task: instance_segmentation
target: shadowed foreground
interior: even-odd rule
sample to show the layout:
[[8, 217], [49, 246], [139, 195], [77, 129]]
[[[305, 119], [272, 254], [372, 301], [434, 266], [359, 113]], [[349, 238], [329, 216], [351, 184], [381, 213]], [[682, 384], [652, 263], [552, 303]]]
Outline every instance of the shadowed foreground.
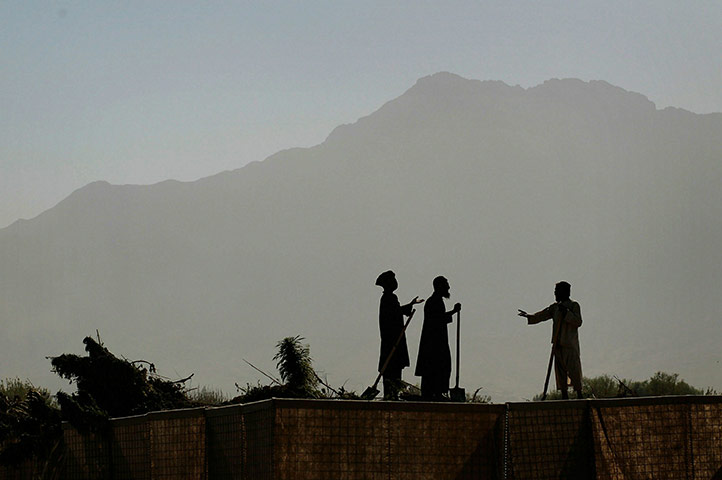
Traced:
[[[718, 479], [722, 479], [722, 396], [686, 396], [631, 399], [512, 403], [499, 405], [405, 402], [378, 402], [272, 399], [250, 404], [216, 408], [177, 410], [112, 420], [109, 434], [81, 434], [67, 424], [63, 425], [66, 448], [63, 478], [74, 479], [204, 479], [488, 479]], [[28, 464], [16, 469], [0, 469], [0, 479], [29, 478], [33, 466]]]

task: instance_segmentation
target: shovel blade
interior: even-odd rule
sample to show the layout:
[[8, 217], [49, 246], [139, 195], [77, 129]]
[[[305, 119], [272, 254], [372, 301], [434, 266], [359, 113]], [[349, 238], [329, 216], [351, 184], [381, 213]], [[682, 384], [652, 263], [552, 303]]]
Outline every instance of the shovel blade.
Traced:
[[370, 386], [366, 388], [366, 390], [362, 393], [361, 398], [364, 400], [372, 400], [380, 393], [379, 390], [371, 386]]
[[450, 399], [454, 402], [466, 402], [466, 398], [465, 389], [463, 388], [455, 387], [457, 388], [452, 388], [450, 391]]

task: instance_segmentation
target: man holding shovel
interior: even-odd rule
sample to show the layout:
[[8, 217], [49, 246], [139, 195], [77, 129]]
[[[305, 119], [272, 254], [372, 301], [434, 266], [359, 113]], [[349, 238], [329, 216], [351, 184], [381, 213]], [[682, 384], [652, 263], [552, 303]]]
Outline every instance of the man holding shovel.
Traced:
[[422, 376], [421, 384], [422, 396], [423, 400], [444, 401], [449, 390], [449, 381], [451, 373], [451, 357], [448, 339], [447, 325], [453, 321], [453, 315], [461, 310], [461, 304], [457, 302], [451, 311], [446, 312], [443, 298], [450, 298], [450, 288], [448, 280], [442, 276], [438, 276], [433, 281], [434, 292], [428, 299], [424, 308], [424, 318], [415, 372], [415, 376]]
[[556, 284], [554, 292], [556, 302], [543, 310], [534, 314], [529, 314], [520, 308], [518, 315], [527, 318], [528, 324], [536, 324], [546, 320], [553, 319], [552, 343], [552, 351], [543, 394], [543, 400], [546, 396], [552, 359], [553, 358], [557, 389], [561, 391], [563, 399], [568, 399], [568, 391], [567, 378], [569, 378], [578, 398], [582, 398], [582, 372], [578, 334], [578, 329], [582, 324], [580, 305], [576, 302], [570, 299], [571, 284], [562, 281]]
[[404, 330], [404, 322], [403, 317], [412, 315], [413, 306], [423, 302], [416, 297], [408, 304], [401, 306], [399, 301], [394, 291], [399, 287], [394, 272], [390, 270], [380, 274], [375, 283], [384, 289], [380, 302], [379, 315], [379, 323], [381, 343], [378, 371], [383, 375], [384, 395], [384, 400], [397, 400], [402, 376], [402, 369], [410, 365], [407, 345]]

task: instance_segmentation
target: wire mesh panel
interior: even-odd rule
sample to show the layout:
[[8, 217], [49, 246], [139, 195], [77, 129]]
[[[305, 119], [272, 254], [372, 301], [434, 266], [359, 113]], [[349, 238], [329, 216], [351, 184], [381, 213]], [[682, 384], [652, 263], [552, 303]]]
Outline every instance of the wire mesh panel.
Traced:
[[507, 478], [519, 480], [554, 479], [595, 479], [594, 466], [594, 450], [591, 437], [591, 425], [586, 401], [550, 401], [542, 403], [507, 403], [507, 435], [506, 474]]
[[149, 431], [147, 420], [145, 416], [111, 420], [111, 453], [112, 477], [116, 478], [140, 480], [150, 479], [150, 454]]
[[722, 413], [720, 397], [659, 397], [643, 399], [598, 401], [593, 402], [593, 418], [598, 478], [603, 479], [711, 479], [722, 478]]
[[206, 429], [208, 460], [208, 471], [210, 479], [217, 480], [238, 479], [242, 478], [245, 451], [244, 446], [242, 418], [242, 408], [239, 404], [235, 406], [206, 409]]
[[[118, 478], [139, 479], [237, 479], [259, 480], [452, 479], [627, 479], [722, 480], [722, 397], [700, 396], [633, 399], [571, 401], [496, 405], [272, 399], [251, 404], [209, 409], [196, 409], [154, 413], [138, 417], [111, 420], [109, 434], [81, 434], [67, 423], [62, 426], [65, 449], [63, 478], [73, 480]], [[37, 462], [20, 468], [0, 467], [0, 480], [29, 478], [42, 469]]]
[[707, 397], [706, 403], [692, 403], [691, 408], [691, 427], [692, 439], [691, 446], [693, 479], [705, 479], [722, 480], [722, 397]]
[[598, 477], [605, 479], [628, 479], [626, 478], [657, 480], [667, 479], [672, 480], [691, 479], [691, 461], [689, 425], [690, 406], [678, 400], [674, 401], [655, 399], [650, 401], [601, 401], [593, 403], [593, 418]]
[[109, 473], [110, 457], [109, 441], [101, 434], [79, 432], [68, 424], [63, 424], [63, 437], [65, 445], [65, 466], [62, 478], [70, 480], [86, 480], [105, 479]]
[[40, 465], [37, 465], [37, 459], [33, 458], [14, 465], [0, 465], [0, 480], [33, 480], [38, 477], [38, 472]]
[[412, 404], [404, 403], [389, 409], [390, 463], [391, 479], [499, 479], [499, 454], [503, 444], [501, 428], [505, 409], [503, 405], [434, 404], [424, 403]]
[[150, 447], [150, 462], [151, 478], [155, 480], [166, 479], [203, 479], [206, 475], [205, 461], [206, 455], [205, 422], [204, 409], [179, 410], [168, 412], [153, 413], [148, 415]]
[[501, 442], [499, 424], [504, 412], [503, 406], [387, 402], [275, 400], [277, 408], [275, 440], [276, 454], [274, 458], [277, 479], [339, 480], [366, 479], [435, 479], [496, 478], [496, 451]]
[[341, 405], [334, 402], [293, 401], [277, 401], [276, 458], [276, 478], [280, 480], [303, 479], [313, 480], [332, 479], [388, 479], [388, 458], [389, 454], [387, 413], [376, 409], [369, 409], [364, 402], [358, 402], [358, 408], [348, 407], [349, 402], [343, 402], [347, 408], [337, 408]]
[[274, 433], [275, 411], [272, 399], [243, 406], [242, 425], [245, 453], [244, 478], [251, 480], [274, 480]]

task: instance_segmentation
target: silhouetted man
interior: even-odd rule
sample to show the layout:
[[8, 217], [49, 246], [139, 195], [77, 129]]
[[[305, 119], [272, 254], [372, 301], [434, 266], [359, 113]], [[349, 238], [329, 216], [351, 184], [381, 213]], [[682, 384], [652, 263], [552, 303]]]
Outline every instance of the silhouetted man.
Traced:
[[563, 399], [568, 399], [568, 390], [567, 378], [569, 378], [578, 398], [582, 398], [582, 372], [578, 334], [578, 329], [582, 324], [582, 319], [580, 305], [576, 302], [570, 299], [571, 284], [563, 281], [556, 284], [554, 292], [556, 302], [543, 310], [531, 315], [520, 309], [518, 315], [527, 318], [529, 325], [539, 323], [553, 318], [552, 342], [553, 346], [555, 374], [557, 389], [561, 391]]
[[444, 400], [449, 388], [449, 380], [451, 372], [451, 356], [448, 341], [447, 325], [453, 321], [453, 315], [461, 310], [461, 303], [456, 303], [453, 309], [447, 313], [443, 298], [450, 298], [450, 288], [447, 278], [438, 275], [433, 281], [434, 292], [428, 299], [424, 307], [424, 318], [416, 366], [415, 375], [422, 377], [421, 384], [422, 398], [426, 400]]
[[379, 323], [381, 343], [378, 371], [381, 372], [384, 364], [391, 354], [394, 346], [399, 342], [383, 373], [384, 400], [397, 400], [401, 382], [403, 368], [410, 365], [405, 333], [403, 332], [404, 322], [403, 317], [411, 315], [412, 308], [416, 304], [423, 302], [416, 297], [407, 305], [401, 306], [397, 297], [393, 292], [398, 288], [398, 284], [394, 272], [390, 270], [380, 274], [375, 283], [384, 289], [380, 302], [379, 315]]

